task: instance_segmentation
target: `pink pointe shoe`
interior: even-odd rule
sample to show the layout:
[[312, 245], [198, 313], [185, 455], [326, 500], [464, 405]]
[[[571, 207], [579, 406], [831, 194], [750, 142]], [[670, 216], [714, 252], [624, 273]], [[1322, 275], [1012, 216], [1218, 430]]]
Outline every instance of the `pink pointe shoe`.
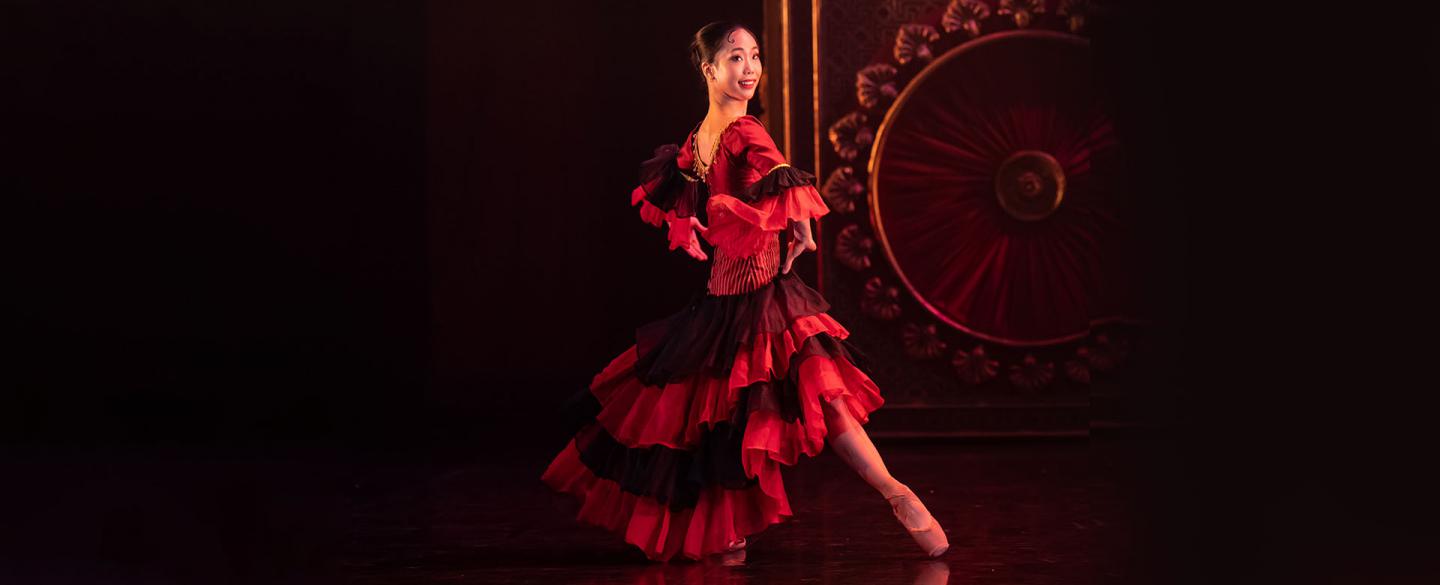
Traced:
[[920, 500], [909, 487], [902, 484], [903, 492], [887, 497], [895, 516], [927, 554], [931, 558], [937, 557], [947, 551], [949, 546], [948, 539], [938, 522], [928, 511]]
[[718, 558], [719, 564], [723, 566], [743, 566], [746, 561], [746, 549], [747, 543], [745, 537], [741, 537], [728, 544], [726, 551], [719, 553]]

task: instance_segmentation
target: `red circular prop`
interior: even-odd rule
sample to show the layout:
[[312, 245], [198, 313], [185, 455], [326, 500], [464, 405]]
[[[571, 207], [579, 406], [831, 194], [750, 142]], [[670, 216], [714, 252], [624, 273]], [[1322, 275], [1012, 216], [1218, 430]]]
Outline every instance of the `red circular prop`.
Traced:
[[1017, 31], [990, 35], [964, 44], [939, 57], [905, 87], [880, 127], [870, 163], [871, 217], [883, 248], [907, 288], [939, 319], [970, 334], [999, 343], [1019, 346], [1052, 344], [1084, 337], [1094, 324], [1124, 318], [1131, 308], [1131, 277], [1124, 261], [1130, 245], [1120, 190], [1120, 157], [1106, 103], [1093, 85], [1089, 41], [1073, 35], [1046, 31]]

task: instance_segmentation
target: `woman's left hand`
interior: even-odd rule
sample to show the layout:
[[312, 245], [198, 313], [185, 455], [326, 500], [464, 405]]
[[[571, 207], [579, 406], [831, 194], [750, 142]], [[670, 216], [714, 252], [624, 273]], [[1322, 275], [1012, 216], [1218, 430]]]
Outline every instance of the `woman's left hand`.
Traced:
[[809, 218], [802, 221], [791, 223], [791, 238], [786, 259], [781, 270], [781, 274], [788, 273], [794, 260], [806, 251], [813, 251], [817, 249], [817, 245], [812, 236]]
[[682, 249], [689, 255], [699, 261], [704, 261], [708, 258], [701, 248], [696, 235], [696, 230], [703, 236], [708, 229], [695, 217], [674, 217], [668, 220], [669, 226], [668, 237], [670, 250]]

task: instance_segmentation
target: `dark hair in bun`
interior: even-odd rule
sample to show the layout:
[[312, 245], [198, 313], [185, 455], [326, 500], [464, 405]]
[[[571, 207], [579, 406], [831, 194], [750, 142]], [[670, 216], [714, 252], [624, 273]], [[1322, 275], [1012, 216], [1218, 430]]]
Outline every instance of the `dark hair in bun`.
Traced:
[[692, 64], [703, 76], [702, 64], [713, 61], [730, 33], [738, 29], [742, 29], [754, 36], [754, 32], [748, 27], [733, 21], [719, 21], [709, 23], [698, 30], [694, 35], [690, 45], [690, 56]]

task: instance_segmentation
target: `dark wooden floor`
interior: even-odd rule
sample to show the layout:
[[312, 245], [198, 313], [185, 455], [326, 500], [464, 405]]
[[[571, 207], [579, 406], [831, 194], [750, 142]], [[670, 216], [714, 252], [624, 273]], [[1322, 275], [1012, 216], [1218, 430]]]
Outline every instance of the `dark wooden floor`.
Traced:
[[357, 523], [344, 570], [360, 583], [459, 582], [642, 584], [679, 583], [1050, 583], [1133, 582], [1138, 576], [1136, 541], [1143, 538], [1125, 492], [1135, 489], [1135, 467], [1126, 463], [1127, 445], [1082, 441], [1014, 444], [881, 444], [891, 472], [918, 492], [947, 530], [952, 549], [938, 560], [927, 560], [892, 516], [886, 503], [829, 451], [787, 470], [787, 486], [796, 515], [753, 538], [743, 560], [735, 557], [656, 564], [609, 532], [573, 521], [576, 505], [568, 496], [550, 493], [537, 479], [549, 459], [504, 459], [429, 470], [398, 464], [381, 469], [350, 496]]
[[655, 564], [605, 530], [574, 522], [575, 502], [538, 481], [553, 450], [528, 441], [461, 440], [361, 449], [314, 445], [41, 447], [0, 449], [0, 583], [627, 583], [1008, 583], [1435, 583], [1372, 575], [1408, 575], [1427, 548], [1428, 516], [1399, 514], [1417, 492], [1397, 483], [1388, 499], [1326, 498], [1313, 490], [1281, 491], [1256, 468], [1245, 474], [1208, 475], [1195, 459], [1176, 459], [1172, 445], [1159, 438], [1109, 437], [1064, 441], [925, 444], [882, 442], [879, 446], [894, 474], [917, 490], [947, 529], [952, 549], [938, 560], [925, 559], [890, 514], [888, 506], [830, 451], [785, 471], [795, 516], [754, 537], [745, 557]]
[[884, 502], [829, 450], [785, 472], [795, 516], [754, 537], [744, 557], [655, 564], [605, 530], [574, 522], [575, 501], [547, 489], [538, 479], [553, 453], [537, 446], [496, 451], [467, 448], [339, 455], [335, 450], [291, 445], [227, 450], [213, 447], [110, 447], [69, 451], [55, 448], [10, 450], [0, 454], [11, 480], [0, 485], [6, 529], [0, 536], [0, 581], [35, 583], [285, 582], [412, 583], [874, 583], [1081, 583], [1142, 582], [1144, 533], [1130, 493], [1140, 488], [1130, 442], [1064, 442], [935, 444], [883, 443], [879, 446], [894, 474], [917, 491], [947, 529], [952, 549], [938, 561], [924, 559]]

